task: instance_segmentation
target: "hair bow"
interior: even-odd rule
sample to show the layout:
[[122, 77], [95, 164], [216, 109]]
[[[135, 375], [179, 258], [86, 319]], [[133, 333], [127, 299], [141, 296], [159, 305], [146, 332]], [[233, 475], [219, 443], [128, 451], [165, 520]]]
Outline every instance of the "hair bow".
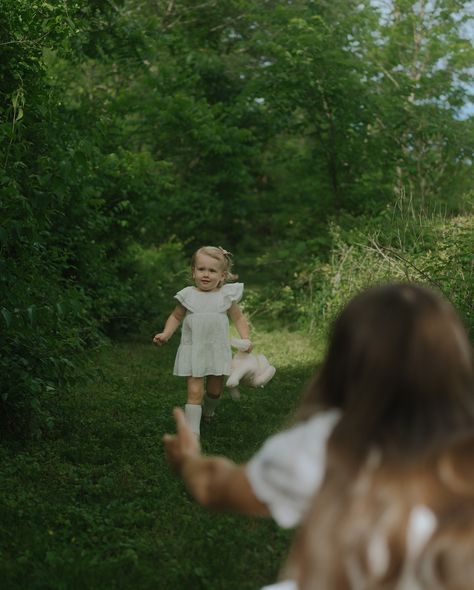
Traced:
[[219, 250], [221, 251], [224, 256], [228, 257], [232, 256], [232, 253], [226, 250], [220, 246], [219, 245]]

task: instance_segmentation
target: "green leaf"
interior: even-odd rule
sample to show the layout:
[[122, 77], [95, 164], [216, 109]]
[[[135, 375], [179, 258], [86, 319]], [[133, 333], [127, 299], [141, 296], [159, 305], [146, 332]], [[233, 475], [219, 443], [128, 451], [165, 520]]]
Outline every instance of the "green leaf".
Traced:
[[9, 328], [11, 325], [12, 319], [12, 315], [10, 311], [5, 308], [2, 308], [1, 313], [3, 317], [7, 328]]
[[34, 305], [32, 305], [27, 308], [27, 313], [30, 326], [32, 327], [35, 321], [36, 317], [36, 306]]

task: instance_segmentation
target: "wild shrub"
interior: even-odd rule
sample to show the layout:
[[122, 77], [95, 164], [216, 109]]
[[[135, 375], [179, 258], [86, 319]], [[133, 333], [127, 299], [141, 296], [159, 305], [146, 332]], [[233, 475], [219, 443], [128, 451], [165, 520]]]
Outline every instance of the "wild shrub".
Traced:
[[420, 214], [408, 223], [390, 220], [390, 215], [383, 216], [379, 221], [380, 225], [375, 227], [373, 221], [367, 222], [367, 227], [344, 233], [340, 226], [333, 224], [332, 229], [333, 247], [328, 261], [316, 259], [309, 264], [302, 289], [307, 294], [303, 313], [304, 321], [310, 330], [325, 329], [344, 304], [357, 292], [371, 285], [391, 281], [413, 281], [426, 284], [439, 291], [451, 301], [465, 321], [468, 331], [474, 332], [472, 302], [474, 287], [474, 272], [472, 256], [472, 236], [474, 232], [474, 218], [468, 214], [447, 218], [441, 215]]
[[474, 232], [474, 217], [468, 212], [448, 216], [439, 211], [430, 212], [416, 207], [405, 199], [400, 199], [376, 217], [343, 215], [329, 223], [324, 231], [315, 230], [312, 240], [288, 243], [283, 241], [256, 259], [256, 276], [261, 284], [257, 290], [250, 290], [245, 300], [251, 314], [276, 320], [310, 331], [325, 331], [338, 312], [354, 294], [371, 285], [391, 281], [414, 281], [424, 283], [444, 294], [458, 310], [471, 334], [474, 332], [472, 303], [474, 291], [474, 271], [472, 251], [472, 236]]
[[[146, 154], [132, 152], [114, 144], [123, 123], [110, 117], [99, 102], [70, 99], [62, 81], [48, 65], [48, 55], [68, 56], [72, 70], [74, 60], [84, 60], [83, 47], [75, 44], [77, 29], [70, 26], [71, 19], [82, 19], [79, 4], [73, 8], [39, 1], [32, 19], [31, 3], [24, 0], [0, 0], [4, 25], [0, 33], [3, 50], [0, 66], [0, 142], [5, 148], [0, 154], [0, 435], [17, 437], [39, 436], [54, 427], [51, 397], [71, 383], [82, 365], [82, 353], [102, 341], [114, 318], [133, 302], [132, 263], [126, 255], [132, 241], [141, 235], [144, 217], [157, 218], [149, 197], [157, 193], [166, 180], [163, 168]], [[94, 26], [83, 16], [84, 32]]]
[[145, 247], [136, 243], [129, 250], [126, 257], [127, 262], [126, 267], [128, 294], [115, 308], [115, 312], [110, 319], [109, 323], [112, 334], [138, 333], [143, 334], [154, 334], [162, 325], [173, 308], [176, 302], [173, 297], [176, 292], [188, 284], [190, 279], [189, 260], [185, 255], [183, 245], [175, 239], [155, 247]]

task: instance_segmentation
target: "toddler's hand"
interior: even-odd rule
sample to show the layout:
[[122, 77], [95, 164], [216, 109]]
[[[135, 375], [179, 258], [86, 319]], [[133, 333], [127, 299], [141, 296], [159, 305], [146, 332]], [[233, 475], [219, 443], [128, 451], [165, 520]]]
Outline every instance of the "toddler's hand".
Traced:
[[159, 346], [160, 346], [167, 342], [168, 338], [166, 337], [164, 333], [158, 333], [160, 334], [156, 334], [153, 339], [153, 343]]
[[179, 408], [175, 408], [173, 412], [177, 427], [177, 434], [173, 435], [165, 434], [163, 438], [166, 457], [170, 466], [174, 472], [180, 474], [184, 463], [187, 458], [200, 454], [200, 445], [196, 436], [189, 427], [186, 422], [184, 412]]
[[231, 346], [237, 349], [242, 352], [251, 352], [253, 348], [253, 346], [250, 340], [248, 339], [243, 339], [231, 338]]

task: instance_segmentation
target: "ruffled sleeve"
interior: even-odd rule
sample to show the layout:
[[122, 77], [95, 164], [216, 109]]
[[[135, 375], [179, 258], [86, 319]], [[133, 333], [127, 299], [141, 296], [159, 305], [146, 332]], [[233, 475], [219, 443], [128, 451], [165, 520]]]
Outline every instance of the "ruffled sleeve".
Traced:
[[261, 590], [298, 590], [298, 588], [297, 583], [293, 580], [286, 580], [267, 586], [263, 587]]
[[195, 304], [194, 287], [188, 286], [176, 293], [174, 297], [189, 311], [195, 311]]
[[231, 307], [232, 303], [238, 303], [242, 299], [244, 287], [244, 283], [226, 283], [221, 288], [221, 292], [223, 296], [225, 304], [225, 310]]
[[333, 429], [340, 417], [339, 410], [330, 410], [316, 415], [306, 422], [299, 423], [292, 428], [270, 437], [247, 465], [246, 472], [249, 482], [257, 498], [266, 505], [275, 521], [283, 528], [291, 528], [300, 523], [310, 506], [312, 498], [322, 483], [326, 468], [326, 445]]

